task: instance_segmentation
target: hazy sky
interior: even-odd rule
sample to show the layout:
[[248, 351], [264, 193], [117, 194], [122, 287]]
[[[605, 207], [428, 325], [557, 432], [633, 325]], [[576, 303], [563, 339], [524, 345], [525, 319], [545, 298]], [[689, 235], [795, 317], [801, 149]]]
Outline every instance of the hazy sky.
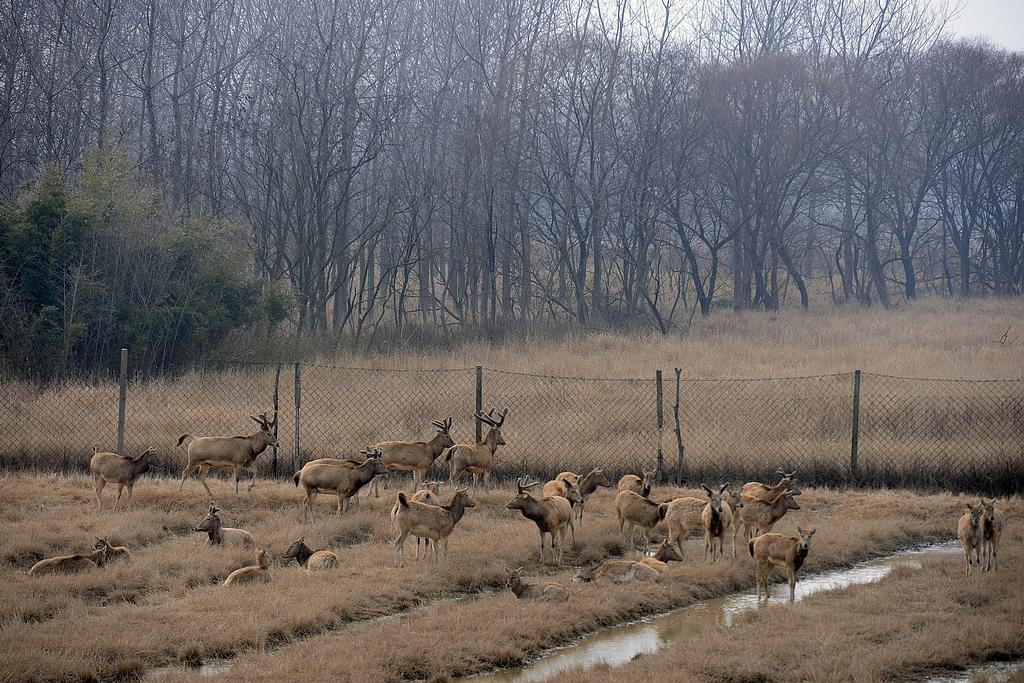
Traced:
[[949, 28], [952, 33], [967, 36], [986, 36], [995, 43], [1007, 48], [1024, 51], [1024, 0], [966, 0], [958, 19], [952, 22]]

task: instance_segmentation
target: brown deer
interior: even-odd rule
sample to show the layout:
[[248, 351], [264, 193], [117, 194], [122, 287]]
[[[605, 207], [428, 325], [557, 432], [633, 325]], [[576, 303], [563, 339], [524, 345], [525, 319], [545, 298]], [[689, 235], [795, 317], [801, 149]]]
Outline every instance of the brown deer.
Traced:
[[234, 469], [236, 496], [239, 492], [238, 484], [242, 469], [251, 471], [250, 492], [255, 485], [256, 471], [252, 466], [256, 457], [268, 447], [276, 447], [278, 443], [273, 433], [277, 423], [277, 415], [271, 422], [264, 412], [257, 416], [249, 416], [260, 426], [260, 430], [248, 436], [218, 437], [196, 437], [187, 433], [180, 437], [177, 444], [179, 448], [187, 440], [188, 463], [182, 474], [179, 491], [181, 491], [186, 478], [198, 469], [198, 479], [212, 498], [212, 493], [204, 477], [211, 467], [229, 467]]
[[982, 499], [980, 504], [984, 509], [983, 514], [982, 537], [982, 562], [984, 571], [997, 569], [997, 556], [999, 543], [1005, 521], [1005, 515], [995, 507], [995, 499], [988, 500]]
[[105, 548], [98, 548], [90, 552], [70, 555], [58, 556], [39, 561], [28, 571], [29, 575], [35, 576], [52, 573], [76, 573], [103, 566], [108, 559]]
[[473, 487], [477, 485], [479, 475], [483, 475], [484, 488], [489, 489], [490, 472], [493, 467], [495, 453], [498, 447], [507, 444], [500, 432], [508, 412], [507, 408], [501, 411], [498, 417], [494, 417], [494, 407], [486, 415], [481, 411], [474, 416], [489, 427], [482, 441], [474, 444], [456, 444], [448, 449], [444, 460], [449, 463], [449, 491], [453, 490], [461, 474], [465, 472], [473, 475]]
[[338, 556], [334, 552], [325, 549], [314, 551], [304, 543], [304, 536], [291, 543], [288, 548], [282, 556], [285, 560], [294, 558], [299, 565], [310, 571], [318, 571], [334, 569], [338, 567], [340, 563]]
[[[705, 561], [713, 562], [723, 556], [722, 548], [725, 531], [732, 525], [732, 515], [730, 507], [722, 495], [730, 487], [728, 482], [721, 486], [717, 494], [705, 484], [701, 484], [709, 499], [702, 510], [701, 521], [705, 536]], [[734, 559], [735, 557], [735, 535], [734, 537]]]
[[133, 488], [138, 479], [151, 468], [160, 468], [153, 461], [155, 457], [156, 447], [150, 447], [134, 458], [110, 452], [101, 452], [95, 447], [90, 463], [90, 467], [93, 477], [96, 494], [97, 510], [102, 510], [101, 497], [102, 491], [107, 483], [116, 483], [118, 488], [116, 497], [112, 508], [115, 512], [124, 487], [128, 490], [127, 508], [130, 513], [132, 509]]
[[104, 554], [107, 562], [111, 562], [121, 560], [129, 561], [133, 558], [130, 550], [124, 546], [113, 546], [104, 538], [96, 537], [96, 542], [94, 546], [94, 550], [104, 550]]
[[649, 548], [651, 530], [660, 522], [665, 519], [669, 509], [669, 503], [655, 503], [648, 498], [629, 490], [623, 490], [618, 493], [615, 500], [620, 530], [622, 534], [624, 526], [628, 524], [630, 548], [634, 548], [634, 527], [642, 528], [645, 543], [642, 555], [646, 555]]
[[803, 492], [795, 483], [797, 472], [786, 472], [780, 468], [776, 473], [781, 477], [779, 483], [772, 487], [760, 482], [750, 482], [744, 485], [740, 493], [741, 498], [752, 503], [763, 502], [770, 502], [781, 493], [787, 490], [791, 491], [793, 495], [798, 495]]
[[[438, 431], [429, 441], [385, 441], [373, 445], [382, 452], [382, 460], [390, 470], [412, 472], [412, 489], [415, 491], [424, 479], [427, 471], [438, 457], [447, 449], [455, 445], [450, 433], [453, 418], [449, 417], [443, 421], [433, 420], [432, 424]], [[379, 483], [374, 479], [374, 497], [379, 497]]]
[[400, 534], [395, 542], [395, 567], [403, 567], [403, 552], [405, 540], [411, 534], [420, 538], [427, 538], [433, 541], [434, 562], [438, 563], [439, 549], [438, 545], [442, 546], [445, 561], [449, 560], [448, 547], [448, 539], [457, 524], [463, 516], [467, 508], [475, 507], [475, 502], [469, 497], [467, 489], [457, 489], [444, 505], [437, 506], [409, 500], [404, 492], [399, 492], [397, 498], [399, 509], [394, 521]]
[[631, 474], [625, 475], [619, 480], [617, 488], [618, 492], [627, 491], [631, 491], [646, 498], [649, 497], [657, 470], [642, 470], [642, 477]]
[[755, 536], [770, 532], [776, 522], [784, 516], [788, 510], [801, 510], [800, 504], [794, 498], [795, 493], [789, 489], [778, 494], [775, 498], [768, 502], [751, 502], [746, 499], [733, 521], [744, 526], [744, 535], [748, 540]]
[[611, 481], [601, 468], [594, 468], [582, 478], [572, 472], [562, 472], [556, 478], [556, 480], [561, 479], [567, 481], [571, 481], [578, 486], [582, 500], [573, 507], [578, 525], [582, 527], [582, 522], [585, 504], [589, 496], [595, 492], [598, 487], [610, 488], [613, 485]]
[[763, 584], [766, 600], [770, 597], [768, 586], [768, 580], [775, 566], [785, 568], [789, 585], [789, 601], [794, 603], [796, 575], [806, 559], [815, 529], [806, 531], [798, 527], [798, 536], [773, 533], [766, 533], [748, 542], [749, 554], [755, 559], [757, 580], [757, 600], [761, 599], [761, 590]]
[[256, 550], [256, 564], [251, 566], [242, 567], [231, 572], [223, 584], [226, 587], [242, 583], [263, 582], [269, 582], [272, 578], [269, 571], [270, 559], [267, 552], [262, 549]]
[[964, 553], [966, 565], [965, 575], [970, 576], [972, 564], [977, 564], [981, 569], [981, 549], [983, 541], [983, 522], [982, 518], [984, 510], [983, 504], [974, 505], [966, 503], [967, 511], [958, 519], [958, 536]]
[[200, 533], [204, 532], [208, 534], [207, 545], [222, 545], [226, 544], [237, 545], [250, 548], [255, 546], [255, 542], [251, 534], [243, 529], [224, 527], [218, 514], [220, 510], [215, 504], [210, 504], [207, 516], [200, 521], [193, 529], [194, 532]]
[[516, 572], [506, 568], [505, 572], [508, 577], [506, 585], [513, 593], [517, 599], [533, 599], [552, 602], [564, 602], [568, 600], [570, 595], [568, 589], [561, 584], [552, 582], [544, 583], [529, 583], [521, 579], [526, 567], [520, 567]]
[[539, 531], [541, 544], [540, 561], [544, 562], [544, 534], [550, 534], [553, 557], [557, 552], [557, 564], [561, 565], [566, 531], [572, 529], [572, 509], [568, 500], [560, 496], [554, 496], [538, 498], [532, 495], [529, 489], [539, 485], [539, 482], [530, 482], [528, 477], [517, 479], [518, 494], [505, 505], [507, 509], [521, 510], [522, 515], [535, 523]]
[[380, 450], [372, 448], [360, 452], [367, 458], [356, 467], [347, 462], [324, 459], [308, 462], [292, 476], [295, 487], [303, 486], [306, 496], [303, 508], [303, 521], [312, 520], [314, 516], [314, 503], [318, 493], [326, 493], [338, 495], [336, 518], [340, 518], [343, 508], [347, 509], [348, 499], [354, 496], [377, 475], [384, 474], [387, 470], [380, 458]]

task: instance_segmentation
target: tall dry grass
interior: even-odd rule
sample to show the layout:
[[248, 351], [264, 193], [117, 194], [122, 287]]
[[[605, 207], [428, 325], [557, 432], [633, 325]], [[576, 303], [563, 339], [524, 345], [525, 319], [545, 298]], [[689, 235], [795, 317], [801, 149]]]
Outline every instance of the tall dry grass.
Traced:
[[[406, 568], [392, 569], [394, 531], [387, 513], [395, 499], [365, 500], [362, 512], [335, 520], [325, 515], [315, 524], [301, 525], [300, 496], [292, 485], [263, 481], [251, 495], [234, 496], [222, 481], [214, 489], [225, 523], [247, 529], [278, 557], [290, 541], [304, 533], [308, 544], [333, 549], [342, 559], [338, 572], [308, 573], [291, 564], [272, 566], [273, 582], [227, 590], [219, 585], [230, 571], [251, 562], [250, 550], [205, 547], [205, 536], [188, 531], [204, 514], [208, 502], [195, 486], [178, 495], [174, 481], [144, 480], [137, 485], [133, 514], [93, 511], [91, 483], [81, 477], [6, 476], [0, 482], [5, 494], [0, 504], [0, 624], [7, 648], [0, 664], [0, 679], [83, 679], [141, 675], [157, 666], [240, 654], [236, 677], [281, 678], [296, 664], [305, 672], [315, 661], [318, 673], [374, 681], [441, 671], [466, 673], [518, 661], [591, 628], [675, 607], [752, 584], [752, 568], [745, 561], [704, 566], [700, 540], [691, 540], [683, 566], [674, 565], [672, 580], [656, 588], [575, 587], [570, 618], [515, 602], [502, 588], [505, 568], [526, 565], [532, 575], [568, 582], [572, 570], [539, 564], [535, 525], [503, 507], [512, 494], [508, 489], [481, 495], [452, 535], [450, 564], [408, 561]], [[911, 543], [951, 537], [960, 503], [956, 497], [890, 493], [807, 491], [804, 510], [782, 521], [781, 528], [811, 522], [820, 528], [808, 572], [840, 566]], [[88, 548], [96, 534], [131, 547], [135, 560], [72, 576], [30, 577], [24, 572], [41, 557]], [[566, 554], [568, 566], [585, 565], [623, 553], [610, 492], [600, 491], [588, 505], [587, 525], [577, 533], [581, 545]], [[683, 492], [659, 488], [654, 495], [661, 498]], [[1018, 519], [1022, 509], [1014, 502], [1012, 519]], [[394, 645], [398, 633], [407, 634], [400, 647]]]
[[[483, 402], [512, 409], [504, 432], [509, 445], [498, 453], [498, 476], [511, 476], [528, 468], [538, 475], [602, 465], [616, 474], [655, 465], [660, 445], [668, 471], [674, 468], [671, 367], [681, 367], [686, 380], [829, 374], [809, 379], [756, 382], [689, 382], [683, 386], [682, 424], [689, 455], [689, 476], [762, 477], [780, 466], [799, 469], [823, 484], [848, 481], [853, 378], [850, 370], [900, 375], [999, 379], [1019, 376], [1024, 365], [1024, 342], [1017, 339], [1024, 306], [1020, 300], [931, 300], [887, 310], [846, 307], [773, 314], [720, 312], [681, 335], [664, 336], [593, 332], [569, 338], [493, 346], [474, 344], [442, 352], [398, 351], [371, 356], [342, 356], [331, 362], [377, 369], [351, 370], [306, 365], [302, 370], [301, 444], [295, 449], [294, 369], [286, 365], [280, 379], [280, 474], [290, 475], [294, 463], [317, 457], [347, 455], [382, 439], [429, 437], [431, 420], [452, 414], [457, 441], [473, 439], [474, 365], [486, 365]], [[894, 485], [950, 485], [951, 472], [967, 488], [991, 489], [1019, 474], [1024, 436], [1021, 383], [1000, 382], [977, 385], [905, 381], [867, 375], [863, 378], [861, 460], [863, 480]], [[127, 449], [133, 453], [155, 444], [169, 472], [184, 468], [184, 451], [173, 446], [180, 434], [240, 434], [253, 429], [246, 415], [272, 409], [276, 373], [272, 366], [221, 366], [211, 370], [131, 383], [127, 411]], [[8, 437], [0, 444], [0, 468], [39, 467], [66, 471], [85, 470], [93, 444], [112, 450], [116, 442], [117, 390], [111, 382], [101, 386], [70, 383], [43, 389], [17, 383], [5, 383], [0, 406], [9, 417]], [[665, 369], [665, 431], [657, 432], [654, 371]], [[510, 374], [525, 373], [628, 379], [635, 381], [589, 381]], [[270, 473], [270, 451], [258, 460], [262, 474]], [[432, 476], [447, 474], [439, 464]]]

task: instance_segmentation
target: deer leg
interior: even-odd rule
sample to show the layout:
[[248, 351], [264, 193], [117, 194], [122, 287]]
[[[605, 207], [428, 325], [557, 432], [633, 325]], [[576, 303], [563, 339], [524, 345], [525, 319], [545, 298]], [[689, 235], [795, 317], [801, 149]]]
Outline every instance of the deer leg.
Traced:
[[233, 467], [234, 472], [235, 484], [235, 488], [236, 496], [239, 495], [239, 482], [241, 470], [240, 466], [237, 465]]
[[181, 480], [178, 491], [181, 492], [184, 482], [190, 474], [195, 471], [198, 465], [193, 464], [189, 464], [183, 471]]
[[348, 503], [348, 499], [343, 497], [342, 493], [338, 492], [337, 497], [337, 503], [336, 518], [340, 519], [342, 513], [343, 503], [347, 505]]
[[572, 544], [574, 547], [578, 545], [575, 536], [575, 526], [573, 522], [571, 515], [568, 525], [571, 533], [572, 540]]
[[198, 475], [199, 480], [202, 484], [206, 490], [209, 496], [212, 497], [212, 491], [206, 482], [205, 476], [208, 471], [209, 467], [205, 465], [200, 465]]
[[118, 490], [112, 510], [112, 511], [116, 511], [117, 505], [121, 496], [124, 486], [124, 485], [118, 482]]
[[540, 539], [540, 563], [543, 564], [544, 560], [544, 531], [539, 531]]
[[314, 506], [316, 498], [318, 492], [315, 490], [307, 491], [307, 496], [304, 507], [304, 511], [303, 522], [307, 521], [307, 513], [308, 515], [308, 520], [313, 522], [314, 516]]
[[95, 477], [94, 480], [95, 484], [96, 494], [97, 510], [102, 510], [101, 499], [101, 495], [102, 491], [105, 486], [106, 482], [100, 477]]
[[251, 491], [255, 487], [256, 483], [256, 477], [257, 473], [255, 465], [254, 465], [249, 468], [251, 472], [251, 479], [250, 483], [248, 487], [248, 491]]
[[399, 567], [403, 567], [403, 551], [404, 543], [408, 535], [409, 531], [401, 531], [399, 536], [395, 542], [395, 557], [394, 566]]
[[450, 537], [446, 536], [441, 539], [443, 546], [443, 552], [445, 561], [448, 562], [449, 560], [449, 556], [448, 541]]
[[794, 568], [790, 566], [791, 567], [787, 567], [787, 575], [789, 587], [789, 599], [790, 603], [795, 602], [795, 592], [796, 574]]
[[131, 484], [127, 486], [128, 498], [128, 502], [127, 504], [128, 508], [128, 512], [131, 512], [132, 510], [133, 485]]

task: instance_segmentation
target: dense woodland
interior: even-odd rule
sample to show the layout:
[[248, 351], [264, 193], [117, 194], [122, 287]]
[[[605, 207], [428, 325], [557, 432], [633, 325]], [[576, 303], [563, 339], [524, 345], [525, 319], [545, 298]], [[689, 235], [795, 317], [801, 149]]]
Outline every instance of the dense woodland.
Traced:
[[160, 371], [205, 357], [232, 335], [285, 334], [337, 342], [542, 323], [600, 326], [652, 326], [665, 333], [721, 306], [768, 310], [829, 300], [888, 306], [924, 295], [1020, 295], [1024, 280], [1024, 55], [946, 36], [947, 5], [923, 0], [143, 0], [8, 0], [0, 11], [0, 180], [2, 242], [0, 341], [7, 364], [58, 373], [109, 365], [121, 344], [144, 349], [143, 367]]

